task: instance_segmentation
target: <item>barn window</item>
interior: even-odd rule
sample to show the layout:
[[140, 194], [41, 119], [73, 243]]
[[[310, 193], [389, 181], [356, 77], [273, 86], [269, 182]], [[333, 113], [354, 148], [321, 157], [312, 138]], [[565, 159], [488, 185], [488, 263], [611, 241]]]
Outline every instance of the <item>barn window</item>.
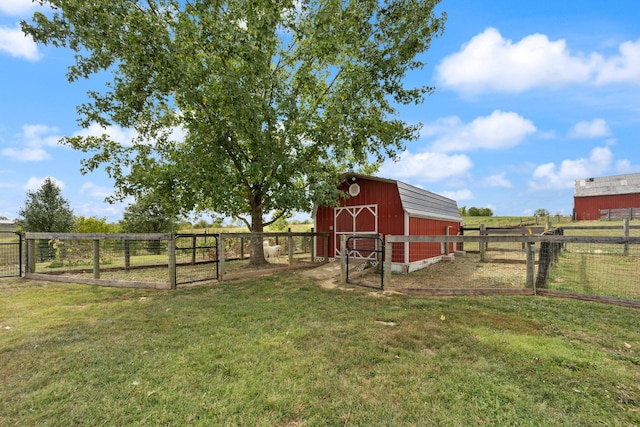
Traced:
[[360, 186], [356, 183], [354, 183], [349, 186], [349, 194], [353, 197], [357, 196], [360, 192]]

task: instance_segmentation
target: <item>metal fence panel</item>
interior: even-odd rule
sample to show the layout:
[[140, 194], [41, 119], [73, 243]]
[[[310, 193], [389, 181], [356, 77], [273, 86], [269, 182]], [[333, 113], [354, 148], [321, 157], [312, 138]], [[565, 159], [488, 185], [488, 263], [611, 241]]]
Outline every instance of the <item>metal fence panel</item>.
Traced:
[[22, 276], [22, 238], [20, 234], [16, 232], [0, 230], [0, 277], [5, 277]]

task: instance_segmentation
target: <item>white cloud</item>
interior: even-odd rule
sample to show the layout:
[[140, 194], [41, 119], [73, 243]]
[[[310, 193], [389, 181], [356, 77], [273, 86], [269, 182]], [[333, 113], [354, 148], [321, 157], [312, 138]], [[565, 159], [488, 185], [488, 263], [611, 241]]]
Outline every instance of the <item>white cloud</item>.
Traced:
[[31, 0], [2, 0], [0, 3], [0, 12], [8, 15], [21, 16], [25, 15], [31, 12], [38, 4]]
[[576, 138], [597, 138], [609, 136], [612, 134], [605, 120], [600, 118], [596, 118], [591, 121], [582, 121], [576, 124], [568, 133], [569, 137]]
[[8, 158], [10, 158], [18, 161], [33, 162], [41, 161], [50, 159], [52, 157], [45, 150], [39, 147], [34, 148], [23, 148], [19, 149], [13, 148], [7, 148], [2, 150], [2, 155]]
[[3, 156], [18, 161], [29, 162], [46, 160], [52, 157], [44, 148], [58, 146], [58, 142], [61, 138], [58, 134], [59, 130], [57, 128], [44, 125], [22, 125], [22, 133], [16, 136], [17, 145], [19, 145], [19, 148], [12, 147], [3, 149], [1, 152]]
[[[141, 140], [139, 133], [135, 130], [118, 126], [110, 126], [106, 128], [94, 123], [87, 128], [74, 133], [74, 136], [89, 137], [87, 136], [99, 137], [105, 134], [113, 141], [125, 147], [131, 147], [134, 142], [152, 145], [154, 142]], [[182, 127], [166, 128], [169, 140], [176, 141], [183, 141], [186, 133]]]
[[433, 146], [435, 150], [444, 152], [455, 151], [462, 151], [478, 149], [506, 149], [520, 144], [528, 134], [534, 133], [536, 129], [532, 122], [513, 112], [503, 112], [495, 109], [490, 116], [478, 117], [470, 123], [464, 123], [457, 117], [451, 117], [440, 119], [432, 124], [426, 125], [421, 133], [422, 136], [437, 136]]
[[113, 189], [108, 187], [97, 185], [90, 181], [83, 183], [79, 192], [84, 193], [88, 193], [92, 197], [98, 198], [100, 199], [104, 199], [108, 197], [113, 194]]
[[455, 191], [446, 191], [438, 193], [443, 196], [456, 201], [471, 200], [475, 198], [475, 197], [471, 191], [467, 189], [462, 189]]
[[138, 133], [132, 129], [128, 129], [117, 126], [111, 126], [104, 128], [98, 124], [94, 123], [87, 128], [74, 133], [74, 137], [78, 136], [85, 137], [99, 137], [105, 134], [108, 135], [111, 140], [123, 146], [132, 146], [132, 141], [138, 137]]
[[87, 217], [94, 217], [99, 218], [106, 217], [108, 222], [112, 222], [119, 221], [122, 217], [125, 204], [123, 203], [111, 204], [96, 202], [84, 202], [74, 204], [73, 209], [75, 214]]
[[555, 163], [550, 163], [539, 165], [533, 173], [532, 180], [528, 181], [530, 190], [564, 189], [573, 188], [576, 179], [592, 176], [599, 176], [606, 172], [610, 167], [613, 160], [613, 155], [608, 147], [597, 147], [592, 150], [589, 158], [581, 158], [574, 160], [563, 160], [558, 168]]
[[485, 92], [497, 92], [518, 93], [538, 87], [557, 87], [569, 84], [589, 84], [600, 85], [616, 83], [625, 83], [640, 84], [640, 40], [623, 42], [619, 47], [619, 55], [607, 58], [596, 52], [585, 54], [570, 52], [564, 39], [553, 41], [543, 34], [533, 34], [515, 42], [502, 36], [496, 28], [487, 28], [485, 31], [475, 36], [457, 52], [445, 58], [436, 68], [436, 80], [442, 85], [462, 93], [472, 95]]
[[412, 179], [420, 181], [436, 181], [451, 178], [464, 176], [471, 168], [473, 164], [469, 158], [465, 155], [460, 154], [456, 155], [447, 155], [442, 153], [432, 152], [425, 152], [413, 154], [408, 151], [404, 151], [400, 156], [397, 162], [387, 160], [382, 166], [380, 172], [382, 177], [383, 176], [399, 179]]
[[513, 184], [506, 178], [506, 173], [502, 173], [494, 175], [485, 178], [483, 182], [486, 185], [492, 187], [513, 188]]
[[24, 187], [25, 190], [30, 191], [35, 191], [39, 189], [47, 178], [51, 179], [52, 182], [62, 190], [65, 186], [64, 182], [55, 178], [50, 176], [41, 178], [33, 176], [27, 181]]
[[632, 173], [634, 172], [634, 169], [628, 159], [622, 159], [624, 160], [617, 161], [616, 164], [615, 168], [617, 172], [621, 174]]
[[460, 51], [445, 58], [437, 67], [437, 80], [444, 85], [459, 91], [478, 92], [490, 91], [505, 92], [521, 92], [542, 85], [558, 85], [587, 81], [591, 74], [592, 64], [597, 58], [588, 58], [573, 56], [568, 52], [565, 40], [551, 41], [543, 34], [530, 35], [515, 43], [503, 37], [496, 28], [487, 28], [484, 32], [472, 38]]
[[26, 59], [30, 61], [38, 61], [42, 56], [38, 50], [37, 44], [32, 39], [28, 37], [18, 28], [14, 28], [0, 27], [0, 52], [4, 52], [14, 57]]
[[630, 83], [640, 84], [640, 39], [634, 42], [628, 41], [621, 44], [619, 48], [620, 55], [609, 59], [598, 69], [596, 80], [596, 84], [606, 84], [632, 82]]

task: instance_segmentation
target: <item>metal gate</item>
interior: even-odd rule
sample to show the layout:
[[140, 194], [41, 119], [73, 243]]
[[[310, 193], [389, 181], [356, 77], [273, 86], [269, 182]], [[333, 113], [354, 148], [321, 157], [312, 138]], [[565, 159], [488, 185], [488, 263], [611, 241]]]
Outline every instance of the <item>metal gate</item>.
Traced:
[[[384, 290], [384, 246], [383, 239], [379, 236], [351, 236], [346, 239], [346, 282], [350, 284]], [[379, 284], [377, 284], [376, 275], [380, 274]], [[357, 277], [357, 281], [351, 280]], [[374, 268], [375, 270], [367, 271]], [[374, 274], [367, 274], [372, 272]]]
[[22, 276], [22, 265], [23, 241], [22, 237], [19, 233], [12, 231], [0, 230], [0, 277]]
[[177, 234], [175, 237], [176, 259], [176, 285], [212, 280], [217, 280], [219, 276], [218, 239], [218, 234], [211, 234], [203, 233], [201, 234]]

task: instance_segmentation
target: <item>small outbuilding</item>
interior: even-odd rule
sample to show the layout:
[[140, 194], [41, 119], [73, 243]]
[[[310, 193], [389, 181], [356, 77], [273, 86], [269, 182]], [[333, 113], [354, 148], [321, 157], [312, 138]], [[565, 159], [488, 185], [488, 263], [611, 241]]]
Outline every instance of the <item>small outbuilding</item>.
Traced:
[[640, 219], [640, 174], [627, 174], [615, 176], [579, 179], [575, 181], [574, 202], [573, 216], [575, 220], [596, 220], [603, 219], [607, 220], [622, 219]]
[[[385, 235], [458, 235], [462, 221], [456, 201], [399, 181], [352, 173], [342, 174], [342, 181], [339, 187], [347, 196], [339, 199], [334, 206], [319, 206], [314, 209], [314, 221], [316, 232], [329, 232], [329, 260], [340, 256], [340, 244], [341, 236]], [[456, 245], [451, 244], [447, 247], [440, 243], [394, 243], [392, 258], [393, 271], [413, 271], [438, 261], [448, 254], [453, 254]], [[371, 257], [370, 253], [356, 251], [349, 256]], [[320, 244], [316, 248], [320, 252]]]

